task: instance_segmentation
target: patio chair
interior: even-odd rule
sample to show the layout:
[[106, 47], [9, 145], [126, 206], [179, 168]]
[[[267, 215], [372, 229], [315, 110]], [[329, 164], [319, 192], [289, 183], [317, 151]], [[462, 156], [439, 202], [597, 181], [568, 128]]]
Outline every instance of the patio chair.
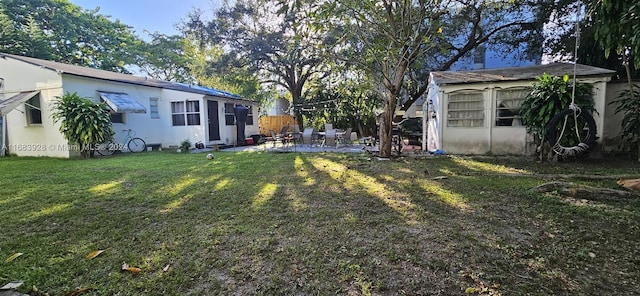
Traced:
[[274, 149], [276, 146], [277, 142], [280, 142], [284, 148], [288, 147], [289, 144], [293, 142], [293, 138], [290, 136], [276, 134], [275, 131], [271, 130], [270, 131]]
[[298, 125], [294, 125], [290, 127], [292, 130], [290, 134], [293, 138], [293, 141], [300, 144], [302, 143], [302, 134]]
[[286, 125], [285, 126], [284, 125], [278, 134], [275, 134], [282, 137], [284, 137], [289, 129], [289, 127], [290, 126]]
[[315, 140], [315, 129], [313, 128], [305, 128], [302, 134], [302, 144], [311, 146], [314, 144]]
[[336, 135], [337, 131], [334, 129], [328, 129], [330, 130], [326, 130], [325, 133], [324, 142], [325, 146], [331, 146], [336, 147], [337, 142], [336, 139]]
[[326, 132], [329, 130], [333, 129], [333, 125], [331, 123], [327, 123], [324, 125], [325, 131]]
[[345, 132], [340, 139], [341, 140], [341, 144], [346, 146], [349, 145], [350, 145], [351, 139], [352, 128], [347, 128]]

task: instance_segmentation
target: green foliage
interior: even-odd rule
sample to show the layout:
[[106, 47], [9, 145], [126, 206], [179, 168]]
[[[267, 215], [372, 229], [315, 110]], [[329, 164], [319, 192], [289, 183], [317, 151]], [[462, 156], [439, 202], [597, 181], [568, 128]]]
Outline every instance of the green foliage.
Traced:
[[607, 51], [606, 54], [612, 52], [623, 53], [630, 49], [630, 53], [626, 56], [632, 56], [635, 67], [640, 69], [640, 38], [637, 37], [640, 30], [640, 5], [637, 1], [621, 0], [603, 0], [599, 1], [586, 1], [591, 16], [594, 22], [595, 34], [594, 36]]
[[224, 52], [221, 46], [216, 44], [202, 45], [203, 40], [197, 40], [194, 34], [192, 34], [184, 38], [183, 49], [185, 55], [189, 57], [187, 67], [192, 77], [196, 84], [222, 90], [239, 95], [244, 98], [254, 101], [264, 103], [268, 97], [267, 92], [263, 90], [257, 77], [250, 72], [247, 65], [225, 66], [225, 62], [220, 61], [223, 57]]
[[133, 63], [134, 59], [138, 52], [138, 46], [142, 41], [136, 37], [128, 26], [117, 21], [112, 21], [106, 16], [99, 14], [99, 9], [91, 10], [84, 10], [80, 7], [72, 4], [66, 0], [2, 0], [0, 4], [0, 22], [0, 27], [9, 29], [13, 27], [16, 32], [6, 35], [0, 33], [0, 49], [4, 52], [69, 63], [84, 66], [119, 72], [127, 72], [125, 66]]
[[180, 148], [183, 153], [186, 153], [191, 148], [192, 144], [190, 140], [188, 139], [184, 139], [180, 144], [179, 148]]
[[8, 53], [19, 53], [19, 48], [15, 44], [19, 37], [19, 34], [14, 25], [12, 20], [7, 16], [3, 8], [0, 5], [0, 51]]
[[293, 103], [297, 104], [304, 100], [307, 82], [318, 76], [322, 66], [322, 56], [321, 52], [323, 36], [312, 30], [308, 23], [311, 4], [301, 0], [294, 5], [273, 1], [244, 0], [224, 5], [216, 11], [211, 21], [205, 21], [201, 11], [194, 11], [182, 25], [182, 33], [199, 41], [198, 48], [204, 55], [209, 50], [218, 50], [219, 56], [202, 61], [199, 71], [211, 76], [215, 76], [218, 81], [210, 81], [214, 83], [223, 82], [231, 86], [256, 87], [256, 80], [263, 86], [276, 86], [290, 93]]
[[[567, 74], [563, 77], [550, 75], [546, 73], [536, 79], [537, 80], [529, 89], [521, 108], [520, 114], [523, 125], [526, 126], [528, 132], [533, 133], [539, 138], [543, 140], [545, 128], [553, 116], [568, 108], [572, 101], [572, 83]], [[576, 83], [576, 98], [575, 102], [582, 110], [593, 111], [594, 104], [592, 96], [592, 86], [587, 84]]]
[[193, 57], [186, 52], [185, 49], [188, 39], [178, 35], [169, 36], [159, 33], [151, 33], [152, 40], [148, 43], [140, 43], [140, 53], [136, 59], [136, 63], [149, 77], [161, 80], [188, 83], [193, 83], [193, 78], [189, 67], [192, 63]]
[[[520, 111], [521, 120], [528, 132], [533, 134], [537, 145], [541, 146], [544, 145], [546, 128], [553, 117], [564, 110], [568, 109], [572, 101], [573, 84], [568, 75], [561, 76], [552, 76], [546, 73], [536, 79], [537, 80], [529, 89]], [[585, 112], [592, 112], [594, 109], [594, 102], [592, 96], [592, 86], [588, 84], [576, 83], [575, 87], [575, 103]]]
[[634, 84], [631, 89], [626, 89], [622, 91], [616, 99], [616, 100], [610, 103], [616, 105], [615, 113], [624, 113], [620, 134], [620, 135], [624, 142], [622, 149], [627, 149], [636, 155], [640, 150], [640, 86]]
[[325, 123], [331, 123], [335, 126], [344, 129], [351, 127], [362, 136], [375, 136], [376, 126], [374, 111], [378, 109], [382, 99], [378, 93], [372, 91], [372, 84], [361, 78], [357, 79], [344, 79], [340, 80], [339, 77], [334, 77], [337, 81], [330, 82], [326, 80], [317, 85], [312, 85], [312, 91], [305, 102], [299, 105], [294, 105], [293, 108], [296, 109], [305, 116], [305, 126], [312, 126], [321, 129]]
[[112, 126], [108, 109], [103, 102], [95, 104], [91, 100], [80, 97], [77, 93], [67, 93], [61, 97], [54, 103], [52, 117], [54, 121], [60, 124], [60, 131], [69, 142], [69, 144], [76, 145], [81, 148], [81, 155], [84, 157], [92, 157], [94, 151], [91, 146], [97, 144], [109, 142], [113, 139], [113, 135]]

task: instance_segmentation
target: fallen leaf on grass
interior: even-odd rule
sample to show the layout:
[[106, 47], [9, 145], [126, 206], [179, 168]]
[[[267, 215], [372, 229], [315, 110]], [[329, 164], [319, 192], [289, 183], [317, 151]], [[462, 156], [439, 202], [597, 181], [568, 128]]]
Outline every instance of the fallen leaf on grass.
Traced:
[[91, 259], [95, 258], [96, 257], [102, 253], [102, 252], [106, 251], [106, 249], [104, 250], [99, 250], [89, 253], [86, 257], [86, 258]]
[[67, 293], [65, 296], [77, 296], [90, 291], [94, 290], [96, 288], [81, 288], [79, 287], [74, 290]]
[[476, 292], [477, 290], [478, 289], [471, 287], [469, 287], [465, 289], [465, 293], [468, 294], [472, 294]]
[[126, 271], [132, 273], [140, 273], [142, 270], [139, 268], [134, 267], [130, 267], [127, 263], [123, 263], [122, 268], [123, 271]]
[[10, 262], [23, 255], [23, 253], [16, 253], [12, 255], [5, 260], [5, 262]]

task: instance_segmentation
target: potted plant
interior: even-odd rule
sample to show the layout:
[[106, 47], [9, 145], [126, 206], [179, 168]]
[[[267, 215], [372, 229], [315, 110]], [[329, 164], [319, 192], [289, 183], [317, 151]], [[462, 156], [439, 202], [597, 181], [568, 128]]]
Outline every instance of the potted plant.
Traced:
[[191, 141], [188, 139], [186, 139], [182, 141], [179, 147], [179, 150], [184, 153], [187, 153], [191, 147]]

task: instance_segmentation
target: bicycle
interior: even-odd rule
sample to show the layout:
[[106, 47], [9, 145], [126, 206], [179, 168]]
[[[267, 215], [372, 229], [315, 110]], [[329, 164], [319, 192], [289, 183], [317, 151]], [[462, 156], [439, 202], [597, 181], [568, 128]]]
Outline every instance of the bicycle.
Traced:
[[118, 143], [112, 142], [101, 144], [98, 145], [97, 150], [98, 154], [105, 156], [112, 155], [118, 152], [123, 152], [121, 151], [127, 150], [134, 153], [143, 152], [146, 148], [146, 144], [144, 140], [135, 136], [135, 132], [131, 128], [126, 130], [122, 130], [127, 132], [123, 137], [121, 142]]

